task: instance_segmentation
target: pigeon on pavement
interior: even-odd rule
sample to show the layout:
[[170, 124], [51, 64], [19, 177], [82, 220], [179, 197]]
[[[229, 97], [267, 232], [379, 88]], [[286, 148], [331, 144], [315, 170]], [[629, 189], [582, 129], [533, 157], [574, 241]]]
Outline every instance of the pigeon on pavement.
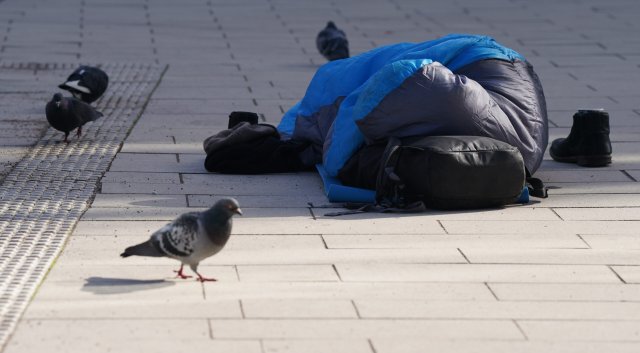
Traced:
[[77, 69], [68, 77], [66, 81], [58, 86], [60, 88], [69, 91], [74, 97], [83, 101], [86, 103], [91, 103], [101, 97], [106, 90], [108, 85], [108, 75], [99, 68], [87, 66], [82, 66]]
[[77, 135], [79, 138], [82, 132], [82, 127], [86, 122], [94, 121], [103, 116], [103, 114], [94, 109], [92, 106], [77, 99], [69, 97], [65, 97], [60, 93], [56, 93], [46, 106], [46, 117], [50, 125], [54, 128], [65, 133], [64, 142], [68, 143], [68, 136], [71, 131], [77, 128]]
[[134, 255], [152, 257], [169, 257], [180, 261], [181, 265], [176, 277], [184, 279], [192, 277], [183, 274], [183, 268], [185, 264], [190, 266], [191, 270], [196, 273], [199, 281], [216, 281], [216, 279], [203, 277], [197, 270], [200, 261], [217, 253], [224, 247], [231, 234], [232, 224], [232, 216], [236, 214], [243, 215], [238, 203], [234, 198], [220, 199], [209, 210], [202, 212], [192, 212], [183, 214], [167, 225], [152, 234], [149, 240], [137, 245], [126, 248], [120, 256], [127, 257]]
[[349, 57], [348, 41], [345, 32], [337, 28], [334, 22], [329, 21], [324, 29], [317, 34], [316, 41], [316, 46], [319, 51], [326, 59], [330, 61], [347, 58]]

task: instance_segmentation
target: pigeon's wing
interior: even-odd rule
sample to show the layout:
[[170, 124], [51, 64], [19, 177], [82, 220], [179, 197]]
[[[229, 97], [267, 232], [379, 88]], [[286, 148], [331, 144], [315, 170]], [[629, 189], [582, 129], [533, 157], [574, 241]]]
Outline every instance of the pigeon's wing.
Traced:
[[88, 102], [92, 102], [96, 100], [103, 95], [107, 88], [108, 84], [108, 78], [107, 74], [103, 71], [97, 68], [93, 67], [86, 67], [82, 73], [82, 79], [80, 80], [80, 84], [90, 90], [90, 93], [83, 96], [83, 100]]
[[171, 257], [187, 257], [194, 253], [195, 249], [193, 244], [197, 241], [199, 228], [198, 223], [198, 217], [199, 213], [194, 212], [190, 213], [186, 213], [180, 216], [175, 220], [154, 233], [152, 236], [152, 242], [154, 246], [158, 247], [160, 251]]
[[103, 114], [99, 112], [94, 108], [88, 104], [76, 99], [67, 98], [69, 101], [69, 110], [79, 124], [82, 125], [90, 121], [94, 121], [103, 116]]
[[106, 90], [108, 85], [108, 77], [106, 73], [99, 68], [87, 66], [82, 66], [77, 69], [67, 78], [65, 82], [59, 85], [59, 88], [67, 90], [74, 94], [75, 97], [81, 99], [85, 102], [90, 103], [96, 100], [102, 96]]

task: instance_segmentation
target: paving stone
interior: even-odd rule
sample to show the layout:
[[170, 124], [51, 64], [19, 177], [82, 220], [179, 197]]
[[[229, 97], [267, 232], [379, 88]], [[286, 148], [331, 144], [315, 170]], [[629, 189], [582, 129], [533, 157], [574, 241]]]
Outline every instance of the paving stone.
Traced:
[[229, 239], [225, 247], [225, 251], [267, 250], [270, 249], [274, 250], [311, 249], [325, 249], [325, 245], [321, 236], [317, 235], [235, 235]]
[[268, 219], [239, 219], [234, 226], [234, 234], [342, 234], [346, 233], [353, 234], [389, 234], [396, 233], [401, 228], [404, 234], [444, 234], [445, 232], [437, 220], [424, 217], [416, 217], [378, 216], [374, 219], [370, 219], [365, 216], [356, 217], [350, 216], [357, 219], [350, 219], [344, 218], [339, 220], [335, 219], [296, 219], [292, 217]]
[[150, 236], [155, 231], [168, 223], [165, 221], [147, 221], [143, 222], [135, 221], [82, 221], [82, 220], [77, 223], [74, 232], [74, 236], [90, 236], [94, 235], [111, 236]]
[[323, 353], [329, 351], [335, 353], [371, 353], [371, 348], [368, 341], [364, 339], [354, 340], [330, 340], [324, 339], [322, 340], [266, 340], [262, 341], [265, 353], [295, 353], [299, 352], [312, 353]]
[[243, 266], [238, 266], [238, 274], [241, 281], [264, 281], [268, 282], [275, 281], [284, 281], [288, 282], [293, 281], [297, 282], [302, 281], [309, 281], [313, 282], [326, 281], [334, 282], [339, 280], [338, 276], [331, 265], [279, 265], [259, 266], [245, 265]]
[[618, 341], [635, 342], [640, 341], [640, 333], [638, 330], [638, 325], [636, 321], [548, 321], [542, 320], [538, 321], [518, 320], [518, 324], [530, 340], [552, 339], [555, 341]]
[[322, 207], [326, 205], [331, 206], [324, 195], [248, 195], [239, 195], [235, 196], [219, 194], [217, 195], [187, 195], [189, 207], [207, 207], [214, 204], [216, 200], [226, 197], [234, 197], [244, 209], [245, 207], [254, 208], [261, 208], [300, 207], [307, 208], [311, 206], [318, 207]]
[[494, 264], [372, 264], [365, 265], [361, 264], [338, 264], [336, 267], [341, 279], [345, 281], [373, 281], [396, 282], [413, 282], [417, 281], [432, 282], [504, 282], [525, 283], [529, 282], [546, 283], [619, 283], [619, 278], [605, 266], [552, 265]]
[[536, 173], [536, 177], [547, 183], [566, 183], [570, 182], [575, 183], [615, 182], [626, 182], [630, 181], [628, 177], [619, 170], [596, 170], [585, 168], [579, 169], [546, 171], [542, 170]]
[[180, 153], [189, 153], [198, 154], [203, 152], [202, 142], [174, 143], [170, 144], [164, 143], [149, 143], [129, 142], [124, 144], [121, 150], [122, 152], [135, 153], [169, 153], [173, 154]]
[[534, 264], [576, 264], [593, 265], [597, 264], [610, 265], [620, 264], [621, 265], [636, 265], [640, 264], [640, 251], [636, 250], [608, 250], [586, 249], [512, 249], [496, 248], [492, 249], [488, 248], [463, 248], [461, 250], [471, 263], [509, 263], [513, 264], [517, 263]]
[[591, 208], [564, 208], [556, 209], [555, 211], [562, 219], [572, 221], [586, 220], [591, 221], [601, 220], [608, 221], [631, 221], [640, 220], [640, 208], [636, 207], [624, 207], [610, 208], [595, 207]]
[[514, 340], [522, 339], [522, 336], [512, 321], [484, 320], [480, 321], [448, 320], [306, 320], [234, 320], [210, 320], [214, 338], [226, 338], [243, 339], [255, 337], [273, 338], [308, 339], [330, 338], [335, 339], [379, 337], [379, 338], [390, 337], [402, 338], [407, 337], [427, 337], [441, 339], [461, 339], [465, 338]]
[[180, 175], [177, 173], [144, 172], [120, 172], [110, 171], [105, 173], [101, 181], [103, 183], [157, 183], [180, 184]]
[[601, 209], [604, 207], [620, 208], [625, 207], [640, 207], [640, 197], [633, 194], [599, 194], [595, 198], [593, 194], [553, 194], [558, 190], [554, 189], [548, 191], [552, 196], [545, 199], [535, 199], [540, 202], [525, 206], [527, 207], [550, 207], [554, 208], [555, 212], [559, 212], [558, 208], [592, 208]]
[[100, 319], [159, 319], [184, 318], [242, 318], [239, 302], [235, 300], [205, 300], [201, 298], [197, 300], [188, 300], [184, 297], [164, 298], [152, 298], [122, 299], [110, 300], [103, 298], [96, 300], [79, 300], [75, 299], [50, 301], [38, 301], [33, 303], [25, 314], [25, 319], [89, 319], [93, 320]]
[[544, 283], [489, 283], [489, 286], [499, 300], [518, 301], [555, 301], [559, 302], [568, 301], [574, 301], [583, 302], [587, 301], [628, 302], [636, 302], [640, 301], [640, 285], [625, 284], [621, 283], [617, 284], [586, 284], [566, 283], [562, 284]]
[[528, 234], [534, 234], [552, 232], [555, 234], [636, 234], [640, 223], [636, 221], [527, 221], [450, 221], [446, 220], [441, 222], [442, 226], [451, 234], [509, 234], [513, 233]]
[[[208, 328], [205, 320], [197, 320], [68, 320], [38, 320], [28, 321], [24, 334], [19, 330], [6, 348], [7, 352], [33, 352], [45, 350], [50, 350], [70, 352], [75, 351], [108, 352], [171, 352], [175, 350], [174, 343], [203, 351], [212, 350], [216, 351], [257, 353], [261, 352], [260, 343], [256, 340], [212, 340], [208, 338], [207, 332], [200, 331]], [[29, 334], [38, 334], [38, 339], [29, 338]], [[93, 335], [92, 332], [100, 332], [100, 335]], [[69, 337], [74, 338], [67, 340], [62, 337]], [[117, 327], [113, 332], [110, 327]], [[185, 330], [185, 334], [178, 333]], [[190, 330], [193, 334], [186, 334]]]
[[640, 283], [640, 266], [612, 266], [612, 268], [622, 279], [626, 283]]
[[546, 186], [549, 187], [549, 194], [552, 197], [556, 195], [573, 194], [586, 194], [597, 195], [596, 199], [603, 194], [636, 194], [640, 193], [640, 183], [634, 181], [632, 182], [621, 182], [599, 183], [563, 183], [555, 182], [547, 183]]
[[568, 248], [572, 249], [588, 247], [578, 236], [566, 234], [523, 234], [485, 235], [410, 235], [400, 234], [394, 235], [380, 234], [376, 235], [332, 234], [326, 234], [322, 236], [329, 248], [343, 249], [366, 249], [370, 248], [383, 249], [407, 249], [424, 248], [428, 249], [465, 248], [486, 248], [493, 249], [500, 248], [549, 249]]
[[61, 337], [65, 337], [64, 341], [82, 341], [89, 337], [98, 338], [92, 333], [100, 332], [101, 340], [121, 340], [132, 342], [143, 340], [158, 339], [158, 337], [171, 337], [176, 340], [197, 339], [203, 339], [208, 338], [208, 329], [206, 320], [202, 319], [135, 320], [112, 319], [98, 320], [85, 319], [55, 320], [24, 320], [24, 330], [18, 329], [14, 334], [13, 339], [16, 343], [32, 341], [41, 342], [50, 344], [61, 341]]
[[[179, 269], [180, 262], [167, 258], [147, 258], [141, 257], [124, 260], [118, 257], [120, 250], [109, 254], [100, 256], [101, 260], [108, 260], [103, 264], [91, 259], [90, 254], [80, 252], [83, 257], [61, 261], [55, 272], [51, 272], [49, 281], [67, 281], [71, 280], [79, 282], [76, 288], [81, 288], [88, 279], [99, 281], [103, 279], [131, 279], [145, 281], [158, 281], [163, 280], [176, 282], [176, 284], [186, 282], [196, 282], [192, 279], [180, 280], [175, 278], [175, 271]], [[226, 281], [237, 281], [236, 269], [232, 266], [211, 266], [205, 260], [198, 268], [199, 273]], [[185, 273], [190, 274], [191, 270], [185, 267]], [[163, 283], [157, 286], [174, 284]], [[78, 251], [73, 251], [72, 254], [78, 254]]]
[[424, 347], [429, 347], [434, 350], [443, 353], [467, 352], [471, 351], [481, 353], [505, 353], [518, 352], [525, 353], [536, 352], [559, 353], [587, 353], [610, 352], [630, 353], [636, 351], [640, 348], [640, 344], [631, 342], [559, 342], [555, 341], [551, 342], [531, 341], [526, 342], [514, 341], [475, 341], [471, 340], [463, 341], [455, 341], [437, 340], [418, 338], [400, 340], [394, 339], [388, 339], [373, 337], [372, 344], [376, 352], [381, 353], [415, 353], [424, 352]]
[[362, 318], [394, 318], [398, 319], [409, 318], [440, 319], [520, 319], [543, 320], [638, 320], [638, 307], [640, 303], [606, 302], [593, 302], [589, 303], [575, 302], [536, 302], [525, 301], [509, 302], [497, 301], [493, 302], [485, 301], [472, 302], [446, 301], [389, 301], [370, 300], [363, 299], [354, 301], [359, 313]]
[[167, 208], [182, 208], [187, 207], [187, 201], [184, 196], [176, 195], [157, 195], [135, 194], [97, 194], [91, 206], [94, 208], [111, 208], [115, 207], [126, 208], [138, 207], [147, 208], [147, 207], [154, 208], [160, 207]]
[[271, 299], [246, 299], [242, 301], [242, 307], [246, 318], [357, 318], [358, 314], [354, 306], [350, 300], [329, 300], [307, 299], [289, 299], [285, 300]]
[[640, 249], [640, 238], [636, 235], [632, 234], [622, 235], [610, 234], [612, 235], [600, 235], [595, 234], [591, 235], [581, 235], [581, 238], [591, 247], [595, 249], [605, 249], [628, 250], [636, 250]]

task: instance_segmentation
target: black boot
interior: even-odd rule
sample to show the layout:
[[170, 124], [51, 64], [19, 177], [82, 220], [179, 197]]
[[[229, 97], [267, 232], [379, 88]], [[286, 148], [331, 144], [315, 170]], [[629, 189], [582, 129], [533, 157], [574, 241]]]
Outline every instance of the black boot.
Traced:
[[567, 138], [560, 138], [553, 141], [550, 150], [550, 155], [557, 162], [576, 163], [581, 166], [590, 167], [595, 167], [604, 166], [611, 163], [611, 156], [612, 150], [609, 135], [610, 131], [609, 124], [609, 115], [606, 111], [590, 110], [580, 110], [573, 115], [573, 124], [570, 133]]

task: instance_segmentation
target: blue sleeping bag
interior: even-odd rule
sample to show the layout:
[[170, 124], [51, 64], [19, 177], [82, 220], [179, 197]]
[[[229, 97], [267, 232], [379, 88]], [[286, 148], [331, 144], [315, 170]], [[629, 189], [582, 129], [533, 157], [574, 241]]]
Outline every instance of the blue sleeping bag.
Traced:
[[[277, 129], [284, 137], [311, 143], [311, 147], [301, 155], [306, 165], [318, 164], [326, 183], [337, 183], [336, 176], [345, 163], [363, 144], [383, 141], [392, 136], [401, 137], [417, 135], [473, 135], [490, 137], [515, 145], [522, 154], [527, 168], [532, 173], [539, 167], [547, 144], [548, 130], [545, 100], [541, 85], [533, 69], [523, 56], [486, 36], [456, 34], [421, 43], [402, 43], [381, 47], [348, 59], [333, 61], [320, 67], [310, 83], [303, 99], [286, 112]], [[344, 202], [349, 199], [343, 195], [338, 198]]]

